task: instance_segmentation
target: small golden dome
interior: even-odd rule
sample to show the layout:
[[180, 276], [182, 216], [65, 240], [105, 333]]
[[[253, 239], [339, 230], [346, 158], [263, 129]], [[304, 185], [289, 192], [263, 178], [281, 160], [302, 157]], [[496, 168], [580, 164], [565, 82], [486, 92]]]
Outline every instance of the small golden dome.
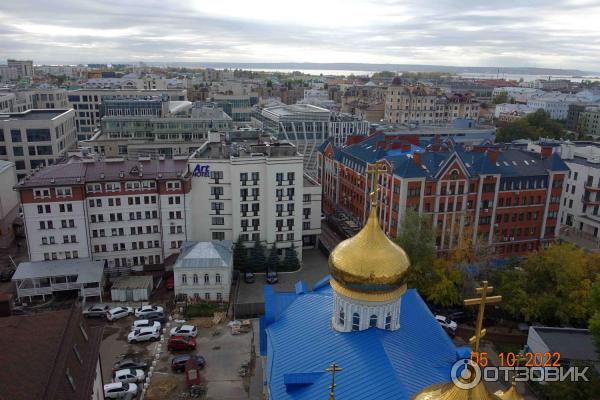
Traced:
[[360, 232], [354, 236], [339, 243], [329, 256], [329, 267], [332, 278], [331, 284], [333, 289], [344, 296], [358, 300], [375, 301], [386, 301], [398, 298], [406, 291], [406, 277], [410, 264], [408, 257], [403, 249], [388, 238], [379, 225], [377, 214], [377, 206], [373, 203], [367, 222]]
[[476, 386], [471, 389], [462, 389], [451, 382], [449, 383], [433, 385], [428, 387], [413, 397], [413, 400], [501, 400], [498, 396], [489, 392], [481, 380]]

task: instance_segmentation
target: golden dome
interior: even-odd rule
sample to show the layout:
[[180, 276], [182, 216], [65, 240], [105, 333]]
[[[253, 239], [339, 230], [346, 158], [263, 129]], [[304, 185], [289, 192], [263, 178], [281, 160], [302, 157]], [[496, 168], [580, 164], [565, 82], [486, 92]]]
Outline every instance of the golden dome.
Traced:
[[339, 243], [329, 256], [329, 267], [332, 278], [331, 285], [336, 292], [346, 297], [358, 300], [373, 301], [385, 301], [399, 298], [406, 290], [406, 277], [410, 263], [408, 257], [403, 249], [388, 238], [380, 227], [377, 216], [377, 205], [373, 203], [367, 222], [360, 232], [354, 236]]
[[476, 386], [471, 389], [461, 389], [452, 382], [433, 385], [426, 388], [415, 396], [412, 400], [501, 400], [501, 398], [489, 392], [481, 380]]

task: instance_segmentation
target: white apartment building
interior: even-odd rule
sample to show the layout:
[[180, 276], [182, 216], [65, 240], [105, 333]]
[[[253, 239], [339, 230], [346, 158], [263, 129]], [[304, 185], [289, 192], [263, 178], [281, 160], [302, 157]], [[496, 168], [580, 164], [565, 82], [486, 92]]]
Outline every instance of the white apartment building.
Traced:
[[303, 180], [302, 217], [302, 240], [304, 248], [310, 248], [318, 246], [318, 240], [321, 233], [322, 212], [321, 207], [321, 199], [322, 193], [321, 185], [313, 178], [307, 174], [304, 174]]
[[12, 242], [15, 235], [13, 228], [13, 223], [17, 217], [18, 213], [18, 207], [19, 203], [17, 194], [12, 189], [17, 183], [14, 163], [0, 160], [0, 186], [3, 190], [0, 191], [0, 248], [7, 248]]
[[[275, 243], [282, 253], [284, 248], [296, 247], [300, 258], [303, 241], [303, 225], [304, 189], [302, 156], [297, 153], [296, 147], [289, 143], [222, 142], [218, 135], [209, 135], [209, 140], [190, 157], [189, 167], [192, 177], [192, 185], [191, 194], [195, 202], [191, 212], [192, 239], [198, 241], [225, 240], [235, 241], [239, 238], [251, 245], [253, 241], [259, 240], [268, 247]], [[316, 232], [317, 224], [313, 221], [308, 232]], [[310, 214], [321, 213], [311, 209]]]
[[7, 160], [15, 163], [18, 179], [22, 179], [27, 174], [39, 167], [50, 165], [66, 156], [68, 151], [76, 145], [75, 114], [73, 110], [58, 109], [48, 110], [41, 110], [36, 109], [18, 113], [0, 113], [0, 159]]
[[535, 110], [542, 109], [549, 114], [552, 119], [559, 120], [567, 120], [569, 105], [579, 101], [576, 97], [569, 95], [564, 95], [556, 95], [540, 97], [536, 97], [528, 101], [527, 105]]
[[84, 66], [66, 65], [43, 65], [41, 66], [35, 66], [34, 70], [36, 75], [44, 74], [54, 76], [65, 76], [70, 79], [81, 79], [87, 77], [88, 68]]
[[180, 246], [190, 235], [186, 214], [192, 205], [189, 195], [190, 185], [186, 160], [150, 160], [126, 161], [118, 158], [99, 161], [93, 158], [84, 158], [50, 166], [39, 171], [18, 184], [16, 188], [22, 204], [30, 261], [82, 258], [105, 261], [109, 267], [128, 268], [139, 270], [162, 264], [169, 255], [177, 253]]
[[33, 77], [33, 60], [21, 60], [7, 59], [7, 66], [12, 67], [16, 69], [19, 78], [28, 77]]
[[495, 97], [501, 94], [506, 93], [509, 99], [512, 98], [518, 103], [527, 103], [531, 99], [542, 96], [546, 93], [542, 90], [532, 88], [522, 87], [497, 87], [493, 89], [492, 95], [495, 99]]
[[167, 101], [187, 101], [187, 93], [185, 89], [144, 90], [132, 89], [80, 89], [67, 91], [68, 100], [76, 113], [76, 123], [78, 140], [89, 140], [93, 135], [95, 130], [99, 128], [101, 119], [100, 110], [100, 106], [104, 97], [114, 98], [116, 96], [126, 98], [136, 98], [152, 96], [164, 96]]

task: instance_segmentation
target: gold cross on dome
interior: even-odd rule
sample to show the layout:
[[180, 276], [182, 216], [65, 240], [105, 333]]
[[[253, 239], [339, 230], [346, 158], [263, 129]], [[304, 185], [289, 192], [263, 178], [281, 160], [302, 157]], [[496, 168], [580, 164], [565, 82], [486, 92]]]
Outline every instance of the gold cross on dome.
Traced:
[[372, 165], [367, 166], [367, 174], [373, 174], [373, 182], [372, 189], [370, 193], [370, 198], [371, 206], [377, 206], [377, 193], [379, 189], [378, 187], [379, 183], [378, 184], [379, 173], [384, 172], [382, 173], [388, 172], [384, 166], [383, 162], [379, 161]]
[[476, 293], [482, 296], [478, 298], [468, 299], [464, 300], [464, 306], [479, 305], [478, 313], [475, 331], [475, 335], [469, 339], [470, 345], [474, 345], [473, 349], [475, 353], [479, 353], [480, 342], [481, 338], [485, 336], [487, 330], [482, 329], [484, 313], [485, 313], [485, 305], [488, 304], [500, 302], [503, 297], [499, 295], [495, 296], [486, 296], [493, 291], [493, 287], [488, 285], [488, 281], [482, 281], [482, 287], [476, 288]]
[[331, 372], [331, 382], [329, 396], [329, 400], [335, 400], [335, 386], [336, 388], [335, 381], [335, 373], [343, 370], [336, 365], [335, 361], [334, 361], [329, 368], [326, 368], [325, 372]]

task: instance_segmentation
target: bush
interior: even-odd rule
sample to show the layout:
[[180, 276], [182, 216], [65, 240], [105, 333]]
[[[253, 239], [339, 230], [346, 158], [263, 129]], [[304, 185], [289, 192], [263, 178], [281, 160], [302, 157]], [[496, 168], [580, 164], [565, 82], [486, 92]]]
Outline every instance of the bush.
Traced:
[[212, 317], [215, 312], [226, 312], [228, 308], [228, 303], [218, 303], [202, 302], [199, 303], [188, 305], [185, 311], [185, 318], [202, 317]]

